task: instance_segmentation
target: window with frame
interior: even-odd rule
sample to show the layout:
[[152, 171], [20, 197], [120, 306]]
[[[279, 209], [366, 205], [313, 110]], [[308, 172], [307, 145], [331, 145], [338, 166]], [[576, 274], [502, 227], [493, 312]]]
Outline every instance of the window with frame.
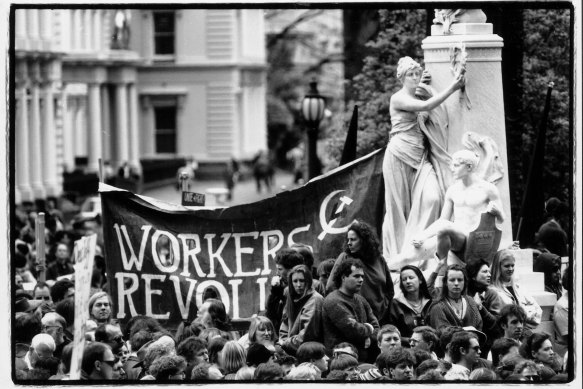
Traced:
[[170, 105], [168, 106], [158, 106], [154, 107], [155, 123], [155, 149], [156, 153], [170, 153], [175, 154], [177, 150], [177, 105]]
[[153, 12], [154, 36], [154, 55], [175, 55], [175, 13], [172, 11], [168, 11], [164, 12]]

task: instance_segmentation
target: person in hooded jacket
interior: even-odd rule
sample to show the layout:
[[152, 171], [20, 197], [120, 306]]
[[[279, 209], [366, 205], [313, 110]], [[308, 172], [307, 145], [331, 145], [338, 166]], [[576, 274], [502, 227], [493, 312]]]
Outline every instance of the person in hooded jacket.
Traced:
[[411, 337], [414, 328], [420, 326], [426, 325], [426, 317], [431, 305], [432, 300], [428, 286], [422, 272], [418, 267], [411, 265], [406, 265], [401, 269], [400, 276], [400, 288], [402, 292], [392, 300], [389, 308], [381, 322], [387, 322], [396, 326], [399, 330], [402, 337], [407, 338]]
[[305, 265], [296, 265], [288, 274], [288, 291], [287, 300], [283, 312], [281, 325], [279, 331], [279, 345], [289, 354], [294, 355], [298, 348], [304, 341], [304, 335], [309, 323], [313, 320], [314, 316], [320, 313], [323, 301], [323, 297], [319, 293], [314, 290], [312, 275], [311, 270]]

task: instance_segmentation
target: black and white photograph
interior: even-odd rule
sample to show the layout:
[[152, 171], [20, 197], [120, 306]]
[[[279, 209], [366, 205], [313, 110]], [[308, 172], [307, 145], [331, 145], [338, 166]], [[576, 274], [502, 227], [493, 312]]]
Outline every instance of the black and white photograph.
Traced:
[[0, 195], [5, 221], [0, 228], [5, 264], [0, 276], [3, 287], [0, 310], [6, 310], [2, 379], [10, 387], [69, 386], [192, 385], [325, 383], [351, 385], [533, 385], [581, 387], [581, 203], [581, 3], [562, 1], [434, 2], [124, 2], [11, 2], [3, 5], [5, 70], [5, 135], [1, 140], [5, 190]]

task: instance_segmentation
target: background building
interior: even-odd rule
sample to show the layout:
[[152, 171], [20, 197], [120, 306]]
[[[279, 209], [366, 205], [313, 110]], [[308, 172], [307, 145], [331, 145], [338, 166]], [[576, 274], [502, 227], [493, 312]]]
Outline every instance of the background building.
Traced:
[[160, 178], [157, 170], [147, 170], [165, 160], [171, 171], [187, 157], [194, 157], [201, 163], [224, 164], [229, 158], [250, 159], [258, 150], [266, 148], [265, 57], [263, 10], [202, 9], [180, 10], [32, 9], [15, 9], [15, 130], [15, 194], [17, 204], [58, 197], [79, 183], [94, 179], [99, 167], [99, 157], [109, 163], [108, 171], [113, 174], [123, 167], [146, 180]]

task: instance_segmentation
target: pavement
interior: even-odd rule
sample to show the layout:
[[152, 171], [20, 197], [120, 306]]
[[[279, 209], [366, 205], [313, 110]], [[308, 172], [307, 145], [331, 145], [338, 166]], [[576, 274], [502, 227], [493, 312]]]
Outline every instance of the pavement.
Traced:
[[[251, 177], [237, 182], [234, 188], [232, 200], [222, 202], [213, 195], [208, 195], [207, 190], [214, 188], [226, 188], [224, 180], [195, 180], [190, 189], [191, 192], [201, 193], [206, 195], [206, 200], [205, 205], [210, 206], [228, 206], [244, 204], [255, 202], [272, 196], [279, 192], [295, 188], [298, 186], [293, 184], [293, 173], [286, 171], [277, 169], [274, 178], [274, 184], [269, 193], [263, 185], [260, 192], [257, 192], [255, 180]], [[177, 204], [181, 204], [181, 192], [176, 190], [174, 183], [162, 187], [145, 190], [142, 194], [146, 196], [167, 202]]]

